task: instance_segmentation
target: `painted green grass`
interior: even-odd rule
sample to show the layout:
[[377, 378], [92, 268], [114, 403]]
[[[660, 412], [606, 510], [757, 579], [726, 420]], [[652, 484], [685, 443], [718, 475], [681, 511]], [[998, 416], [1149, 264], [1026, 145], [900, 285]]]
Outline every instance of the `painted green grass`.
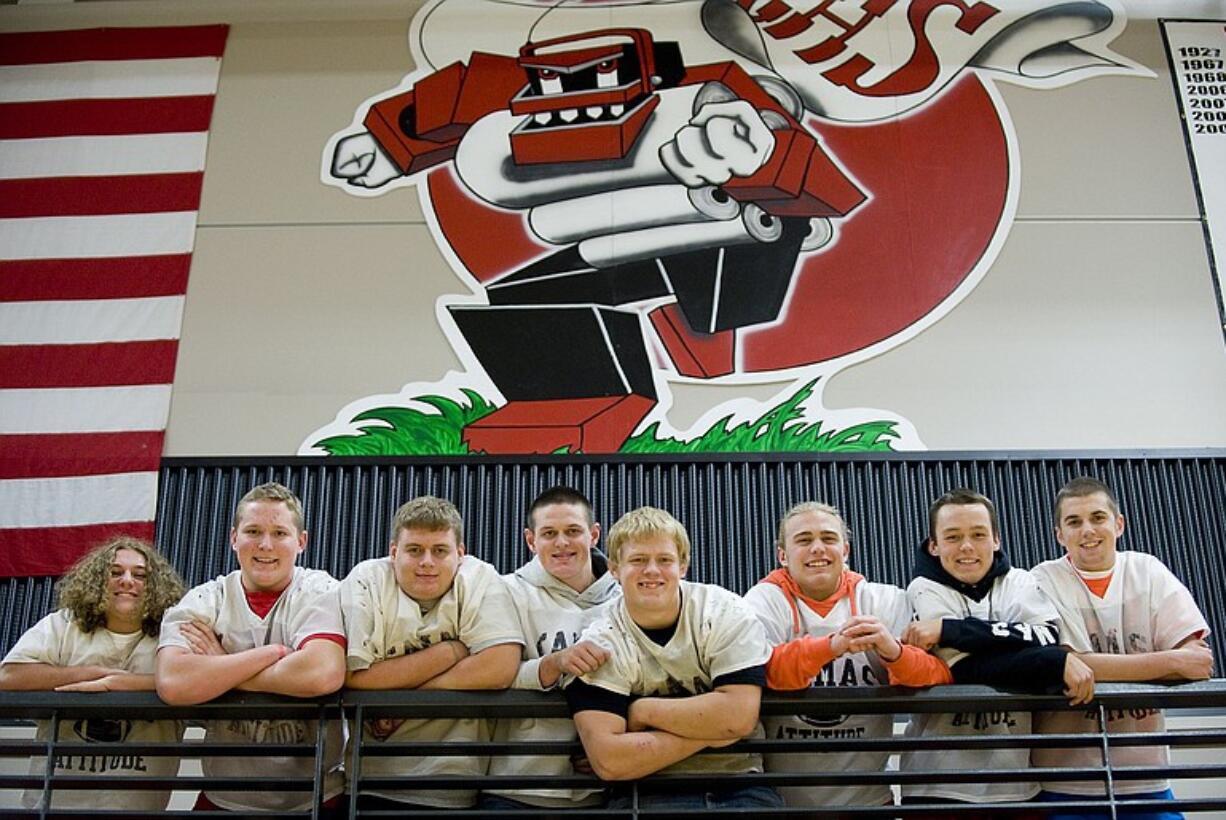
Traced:
[[360, 427], [359, 434], [328, 437], [317, 442], [314, 446], [324, 450], [330, 455], [345, 456], [431, 455], [469, 455], [470, 451], [460, 434], [466, 425], [492, 412], [497, 407], [475, 391], [465, 388], [463, 392], [468, 403], [441, 396], [420, 396], [413, 400], [435, 409], [437, 413], [407, 407], [379, 407], [365, 411], [354, 418], [352, 422], [375, 421], [379, 423]]
[[660, 437], [655, 422], [638, 435], [628, 439], [619, 451], [625, 453], [703, 453], [726, 452], [875, 452], [892, 450], [892, 441], [898, 437], [896, 421], [881, 420], [862, 423], [839, 430], [823, 430], [821, 421], [806, 423], [803, 419], [802, 405], [811, 397], [815, 382], [809, 382], [786, 400], [756, 419], [729, 427], [730, 416], [720, 420], [698, 438], [687, 440]]
[[[893, 450], [892, 443], [898, 438], [897, 421], [883, 420], [867, 422], [840, 429], [823, 430], [821, 421], [804, 422], [802, 406], [811, 397], [815, 382], [810, 382], [782, 403], [756, 419], [729, 427], [731, 416], [723, 418], [697, 438], [686, 440], [660, 436], [655, 423], [623, 444], [620, 453], [805, 452], [872, 452]], [[374, 424], [359, 425], [360, 433], [324, 438], [313, 445], [334, 456], [460, 455], [472, 454], [462, 439], [463, 427], [497, 409], [495, 405], [471, 389], [462, 390], [467, 402], [431, 395], [418, 397], [414, 400], [438, 412], [401, 407], [373, 408], [354, 417], [353, 423], [368, 421]]]

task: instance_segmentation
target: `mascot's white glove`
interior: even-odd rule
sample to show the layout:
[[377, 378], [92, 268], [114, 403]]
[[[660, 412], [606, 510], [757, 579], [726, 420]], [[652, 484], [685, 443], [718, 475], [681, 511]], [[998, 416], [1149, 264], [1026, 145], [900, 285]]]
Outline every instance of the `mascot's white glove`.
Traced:
[[712, 102], [702, 106], [688, 124], [680, 129], [672, 140], [660, 146], [660, 158], [666, 169], [684, 185], [693, 188], [709, 185], [722, 185], [734, 177], [748, 177], [761, 168], [771, 156], [775, 145], [774, 136], [757, 110], [745, 99], [725, 102]]
[[351, 185], [368, 188], [376, 188], [404, 175], [399, 169], [382, 151], [371, 134], [364, 131], [357, 134], [345, 137], [338, 142], [334, 152], [331, 169], [332, 176], [345, 180]]

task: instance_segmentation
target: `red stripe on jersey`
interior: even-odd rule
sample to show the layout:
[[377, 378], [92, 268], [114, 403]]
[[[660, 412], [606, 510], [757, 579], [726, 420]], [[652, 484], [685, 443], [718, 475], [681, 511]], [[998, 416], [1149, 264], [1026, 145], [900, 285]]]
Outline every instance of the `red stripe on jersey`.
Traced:
[[73, 216], [192, 211], [198, 210], [203, 177], [203, 172], [63, 177], [0, 180], [0, 218], [22, 218], [52, 216]]
[[152, 541], [154, 536], [154, 521], [136, 521], [74, 526], [27, 528], [0, 528], [0, 577], [61, 575], [90, 548], [117, 536], [126, 535]]
[[0, 435], [0, 479], [53, 478], [151, 471], [159, 469], [165, 431], [149, 431], [94, 433], [26, 434]]
[[0, 104], [0, 139], [20, 139], [74, 136], [93, 136], [193, 132], [207, 131], [210, 122], [215, 95], [193, 95], [165, 97], [96, 99], [6, 103]]
[[78, 30], [0, 34], [0, 65], [37, 64], [92, 60], [130, 60], [222, 56], [228, 29], [226, 25], [145, 28], [102, 28]]
[[318, 639], [331, 641], [337, 644], [343, 648], [347, 648], [347, 641], [345, 636], [335, 633], [314, 633], [301, 640], [295, 649], [300, 649], [310, 641]]
[[0, 260], [0, 302], [121, 298], [134, 298], [185, 294], [192, 254], [166, 255], [63, 259]]
[[41, 345], [0, 345], [0, 389], [60, 388], [168, 384], [173, 382], [178, 340], [153, 340], [147, 341]]

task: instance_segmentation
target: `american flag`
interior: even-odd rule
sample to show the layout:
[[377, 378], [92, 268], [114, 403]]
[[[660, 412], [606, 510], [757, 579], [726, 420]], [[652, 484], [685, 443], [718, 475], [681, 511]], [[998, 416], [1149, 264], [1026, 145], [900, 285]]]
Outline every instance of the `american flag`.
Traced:
[[0, 34], [0, 576], [59, 574], [91, 546], [117, 533], [153, 538], [156, 489], [202, 183], [208, 131], [228, 27], [197, 26], [87, 30]]

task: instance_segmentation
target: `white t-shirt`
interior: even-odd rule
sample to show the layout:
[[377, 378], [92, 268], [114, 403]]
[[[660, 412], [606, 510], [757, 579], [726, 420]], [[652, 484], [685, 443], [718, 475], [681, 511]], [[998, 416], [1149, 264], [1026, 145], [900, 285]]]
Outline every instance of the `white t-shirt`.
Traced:
[[[759, 582], [744, 597], [764, 626], [769, 644], [773, 647], [807, 636], [820, 638], [834, 634], [854, 615], [875, 615], [895, 637], [900, 636], [913, 617], [903, 589], [890, 585], [861, 581], [856, 584], [852, 595], [839, 600], [825, 618], [800, 601], [794, 610], [787, 592], [774, 583]], [[893, 715], [850, 714], [830, 717], [787, 715], [766, 717], [763, 721], [769, 740], [799, 740], [892, 737]], [[764, 760], [768, 772], [885, 771], [889, 751], [800, 754], [767, 754]], [[882, 805], [893, 801], [888, 784], [833, 787], [781, 787], [780, 791], [789, 806], [809, 806]], [[813, 683], [814, 687], [843, 686], [889, 686], [889, 673], [875, 653], [848, 653], [826, 665]]]
[[[984, 620], [1045, 624], [1056, 620], [1057, 612], [1028, 571], [1016, 567], [994, 581], [987, 596], [977, 602], [953, 589], [930, 579], [917, 577], [908, 587], [907, 595], [918, 620], [976, 617]], [[1028, 734], [1031, 730], [1030, 712], [979, 711], [947, 714], [913, 714], [906, 730], [906, 736], [968, 735], [973, 736]], [[1024, 748], [1010, 749], [977, 749], [912, 751], [901, 754], [901, 770], [956, 770], [1026, 769], [1029, 765], [1029, 751]], [[970, 802], [1011, 802], [1028, 800], [1039, 792], [1037, 782], [1014, 783], [942, 783], [903, 785], [903, 797], [932, 797]], [[936, 654], [952, 666], [968, 654], [950, 648], [938, 648]]]
[[[602, 607], [621, 595], [620, 585], [607, 572], [581, 592], [577, 592], [548, 573], [536, 558], [513, 573], [505, 576], [525, 639], [522, 662], [514, 685], [516, 689], [541, 690], [539, 666], [542, 657], [575, 645], [584, 630], [601, 614]], [[496, 720], [493, 739], [500, 741], [548, 740], [571, 741], [578, 737], [572, 719], [521, 718]], [[549, 756], [501, 755], [490, 759], [489, 775], [574, 775], [573, 765], [566, 755]], [[600, 803], [601, 789], [535, 789], [492, 789], [487, 791], [528, 804], [549, 807], [590, 806]], [[559, 681], [555, 688], [565, 684]]]
[[[409, 654], [447, 640], [460, 640], [472, 655], [498, 644], [525, 642], [505, 582], [491, 565], [471, 555], [462, 556], [452, 587], [427, 610], [398, 587], [390, 557], [371, 559], [357, 564], [341, 584], [341, 603], [348, 640], [347, 666], [351, 672], [366, 669], [378, 662]], [[472, 718], [461, 719], [441, 718], [367, 721], [363, 728], [365, 742], [446, 741], [485, 741], [491, 738], [489, 721]], [[486, 756], [369, 756], [362, 759], [362, 775], [375, 776], [486, 775], [488, 760]], [[477, 789], [417, 790], [361, 789], [360, 793], [427, 806], [465, 808], [475, 805]]]
[[[58, 666], [101, 666], [141, 674], [153, 674], [157, 640], [140, 632], [115, 634], [102, 626], [87, 634], [77, 626], [68, 610], [61, 609], [46, 616], [25, 632], [5, 657], [3, 663], [37, 663]], [[182, 724], [176, 721], [154, 721], [118, 716], [113, 719], [61, 720], [58, 740], [77, 742], [178, 742], [182, 736]], [[104, 777], [111, 775], [174, 777], [179, 770], [178, 757], [125, 755], [62, 754], [57, 757], [55, 773], [78, 777]], [[98, 808], [155, 811], [164, 809], [170, 797], [170, 790], [117, 790], [110, 788], [52, 790], [52, 809]], [[25, 808], [35, 808], [42, 796], [42, 789], [23, 792], [22, 803]], [[46, 741], [50, 733], [50, 721], [38, 721], [36, 740]], [[41, 775], [45, 770], [45, 756], [31, 760], [30, 773]]]
[[[1105, 597], [1094, 596], [1067, 557], [1046, 561], [1032, 571], [1060, 614], [1060, 643], [1079, 653], [1138, 654], [1173, 649], [1190, 636], [1210, 634], [1208, 624], [1188, 590], [1158, 558], [1145, 553], [1119, 551]], [[1097, 709], [1085, 711], [1060, 711], [1035, 714], [1036, 730], [1045, 733], [1097, 732]], [[1165, 731], [1163, 711], [1153, 708], [1138, 716], [1138, 710], [1108, 710], [1108, 734]], [[1035, 766], [1101, 766], [1101, 752], [1097, 748], [1035, 749], [1031, 754]], [[1112, 763], [1117, 766], [1150, 766], [1164, 768], [1170, 764], [1168, 746], [1112, 746]], [[1090, 781], [1061, 781], [1042, 784], [1049, 791], [1078, 795], [1104, 795], [1104, 785]], [[1126, 794], [1161, 791], [1169, 787], [1167, 780], [1117, 780], [1115, 791]]]
[[[624, 598], [604, 609], [604, 614], [583, 633], [580, 640], [591, 640], [611, 651], [611, 659], [581, 680], [624, 696], [687, 696], [711, 692], [716, 678], [753, 667], [766, 665], [772, 651], [760, 622], [740, 597], [718, 586], [682, 581], [680, 587], [682, 601], [680, 616], [673, 636], [663, 647], [647, 636], [629, 615]], [[759, 754], [697, 754], [660, 770], [665, 773], [739, 773], [763, 771]], [[760, 725], [753, 737], [764, 737]]]
[[[218, 634], [222, 646], [230, 654], [270, 644], [282, 644], [296, 651], [312, 635], [343, 635], [337, 592], [338, 582], [325, 571], [296, 566], [290, 583], [264, 618], [252, 611], [246, 597], [238, 570], [193, 588], [164, 615], [158, 647], [191, 648], [179, 630], [182, 624], [201, 622]], [[206, 742], [240, 742], [315, 743], [317, 734], [315, 721], [275, 719], [240, 720], [236, 719], [206, 722]], [[264, 776], [274, 780], [289, 777], [313, 777], [315, 766], [314, 757], [269, 756], [259, 757], [236, 756], [232, 757], [205, 757], [202, 762], [205, 775], [221, 777]], [[232, 811], [299, 811], [311, 807], [311, 791], [251, 792], [205, 790], [205, 794], [214, 804]], [[325, 741], [325, 800], [343, 792], [342, 758], [343, 741], [340, 721], [329, 721]]]

